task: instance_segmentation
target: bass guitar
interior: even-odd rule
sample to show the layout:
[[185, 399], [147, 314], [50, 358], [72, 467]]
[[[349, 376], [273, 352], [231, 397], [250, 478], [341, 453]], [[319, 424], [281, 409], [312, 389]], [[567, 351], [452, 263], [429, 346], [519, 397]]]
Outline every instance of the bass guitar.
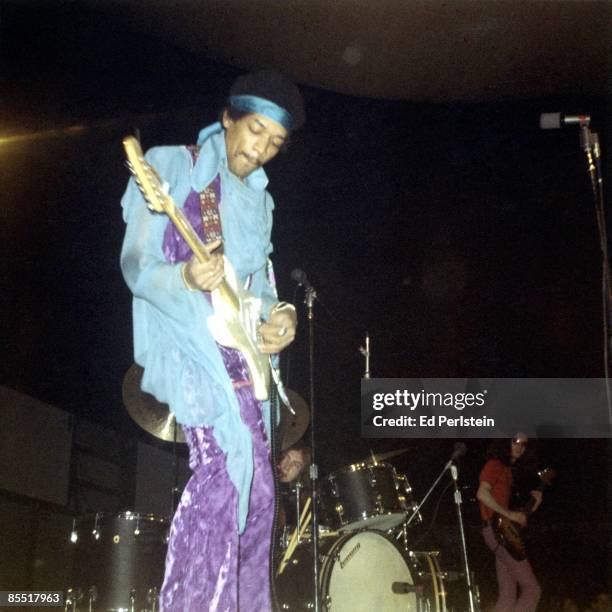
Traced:
[[[251, 378], [255, 397], [260, 400], [268, 400], [270, 381], [270, 362], [268, 356], [259, 352], [257, 348], [257, 340], [258, 328], [261, 322], [262, 301], [242, 287], [229, 261], [224, 256], [224, 267], [225, 277], [219, 287], [211, 292], [211, 298], [214, 314], [208, 318], [207, 324], [212, 335], [216, 342], [223, 346], [239, 350], [245, 358]], [[191, 249], [198, 261], [205, 262], [211, 258], [203, 243], [188, 221], [183, 212], [175, 203], [164, 187], [157, 172], [145, 159], [139, 142], [134, 136], [127, 136], [122, 140], [127, 159], [127, 164], [149, 208], [153, 211], [167, 215]]]
[[[515, 560], [520, 561], [526, 559], [526, 547], [523, 539], [521, 535], [521, 527], [506, 517], [495, 513], [491, 519], [490, 523], [497, 541], [502, 545]], [[556, 475], [556, 470], [547, 468], [537, 473], [541, 482], [538, 488], [540, 490], [551, 484]], [[528, 516], [533, 513], [536, 500], [532, 497], [529, 503], [519, 511]]]

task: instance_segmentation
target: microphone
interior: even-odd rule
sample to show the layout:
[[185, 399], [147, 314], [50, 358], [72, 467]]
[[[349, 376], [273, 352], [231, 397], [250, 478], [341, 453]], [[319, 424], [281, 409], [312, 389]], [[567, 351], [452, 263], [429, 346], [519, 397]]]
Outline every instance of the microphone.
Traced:
[[455, 442], [454, 449], [450, 461], [452, 462], [465, 455], [467, 451], [467, 447], [464, 443], [460, 442]]
[[566, 125], [573, 125], [577, 124], [581, 126], [589, 126], [591, 119], [590, 115], [568, 115], [560, 113], [542, 113], [540, 116], [540, 129], [558, 129]]
[[313, 290], [312, 286], [308, 280], [306, 274], [303, 270], [299, 269], [294, 269], [291, 273], [291, 279], [298, 283], [298, 285], [303, 286], [307, 290]]

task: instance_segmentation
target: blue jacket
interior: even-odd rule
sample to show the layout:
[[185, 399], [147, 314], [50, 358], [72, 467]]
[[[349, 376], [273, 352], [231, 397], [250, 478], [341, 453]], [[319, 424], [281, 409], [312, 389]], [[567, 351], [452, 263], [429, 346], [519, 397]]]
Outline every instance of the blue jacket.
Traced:
[[[169, 221], [166, 216], [149, 210], [132, 178], [122, 199], [123, 216], [127, 226], [121, 254], [121, 269], [133, 296], [134, 359], [144, 368], [142, 389], [170, 406], [178, 422], [190, 426], [213, 426], [216, 442], [227, 455], [228, 473], [238, 492], [238, 530], [241, 534], [245, 527], [253, 472], [253, 452], [250, 432], [241, 419], [239, 405], [223, 361], [206, 323], [213, 310], [202, 293], [189, 291], [184, 285], [178, 265], [167, 263], [162, 250], [164, 232]], [[169, 186], [169, 194], [181, 208], [192, 188], [200, 193], [218, 173], [221, 179], [221, 201], [220, 208], [225, 254], [243, 283], [252, 274], [250, 291], [262, 299], [264, 317], [278, 300], [268, 257], [272, 251], [271, 238], [273, 201], [266, 189], [268, 178], [261, 167], [241, 182], [227, 167], [224, 131], [218, 122], [200, 131], [198, 142], [202, 147], [195, 166], [188, 148], [179, 146], [157, 147], [148, 151], [145, 157]], [[264, 422], [269, 429], [269, 402], [264, 402]]]

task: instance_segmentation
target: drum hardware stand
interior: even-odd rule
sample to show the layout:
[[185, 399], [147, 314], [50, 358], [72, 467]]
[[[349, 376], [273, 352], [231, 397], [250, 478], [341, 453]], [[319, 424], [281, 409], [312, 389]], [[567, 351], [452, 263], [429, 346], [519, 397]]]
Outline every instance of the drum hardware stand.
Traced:
[[95, 540], [99, 540], [100, 536], [99, 523], [100, 517], [100, 513], [96, 513], [95, 516], [94, 522], [94, 526], [92, 532], [92, 534]]
[[179, 468], [177, 450], [178, 441], [177, 440], [177, 431], [178, 425], [175, 418], [173, 424], [173, 438], [172, 442], [173, 454], [173, 462], [174, 480], [171, 492], [171, 497], [170, 520], [173, 517], [180, 501], [181, 493], [178, 486]]
[[77, 608], [77, 604], [82, 600], [83, 596], [82, 592], [80, 588], [72, 589], [74, 588], [70, 588], [66, 591], [66, 595], [64, 608], [64, 612], [76, 612]]
[[94, 604], [97, 600], [97, 587], [95, 586], [91, 586], [88, 590], [88, 612], [93, 612], [94, 608]]
[[299, 479], [296, 483], [296, 519], [297, 539], [297, 543], [300, 544], [302, 539], [301, 532], [301, 521], [302, 523], [300, 508], [301, 510], [301, 491], [302, 485]]
[[150, 608], [150, 612], [157, 612], [158, 610], [159, 593], [157, 587], [153, 587], [148, 589], [147, 596], [147, 602]]
[[76, 529], [76, 518], [73, 518], [71, 534], [70, 535], [70, 542], [74, 544], [78, 541], [78, 533]]
[[477, 599], [474, 593], [471, 574], [469, 566], [462, 514], [461, 510], [462, 498], [460, 490], [458, 486], [458, 467], [451, 462], [450, 469], [455, 491], [454, 496], [459, 524], [460, 530], [464, 569], [464, 573], [469, 597], [470, 612], [480, 612], [477, 603]]

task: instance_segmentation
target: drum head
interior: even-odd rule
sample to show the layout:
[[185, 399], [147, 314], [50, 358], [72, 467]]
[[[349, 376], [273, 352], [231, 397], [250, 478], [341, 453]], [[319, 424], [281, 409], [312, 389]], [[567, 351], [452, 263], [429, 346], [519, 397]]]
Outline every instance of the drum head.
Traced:
[[[403, 556], [395, 545], [384, 535], [375, 531], [364, 531], [342, 537], [331, 549], [323, 570], [323, 607], [329, 612], [394, 612], [398, 610], [409, 612], [418, 612], [417, 593], [409, 592], [414, 583], [410, 570]], [[402, 593], [394, 592], [394, 585], [396, 590], [408, 591]]]

